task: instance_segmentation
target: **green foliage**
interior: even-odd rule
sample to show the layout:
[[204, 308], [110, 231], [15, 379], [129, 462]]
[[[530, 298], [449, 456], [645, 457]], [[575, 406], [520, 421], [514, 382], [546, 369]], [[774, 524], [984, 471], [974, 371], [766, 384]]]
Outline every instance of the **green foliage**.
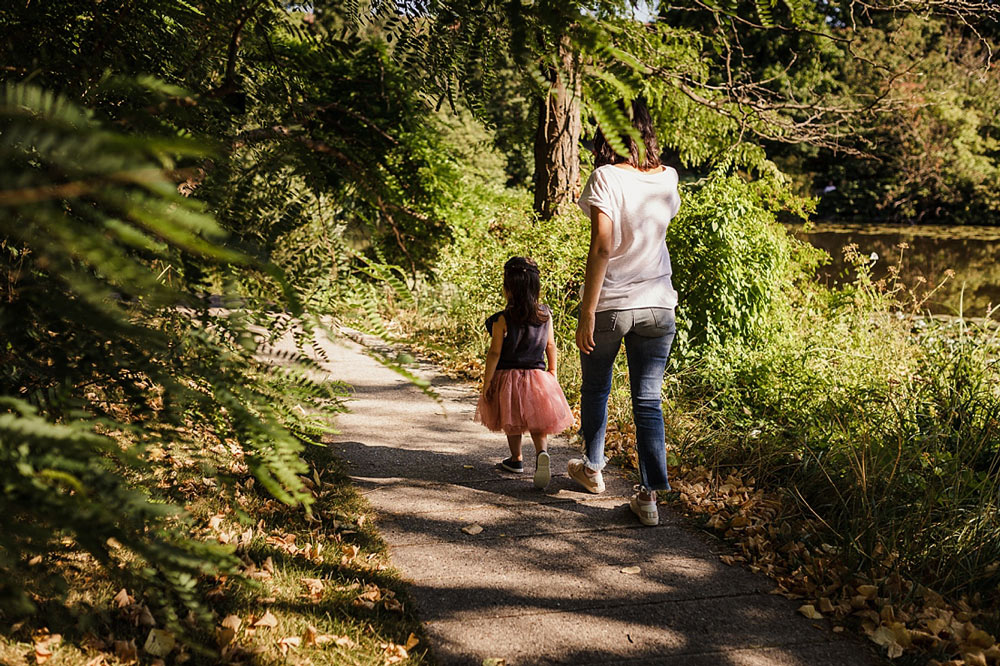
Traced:
[[738, 176], [716, 173], [702, 187], [686, 190], [679, 216], [669, 226], [667, 241], [671, 253], [675, 288], [682, 294], [678, 309], [678, 340], [675, 361], [696, 354], [701, 350], [719, 350], [730, 346], [759, 345], [773, 327], [768, 325], [773, 306], [783, 292], [791, 288], [796, 274], [791, 259], [801, 245], [779, 224], [761, 196], [761, 184], [751, 185]]
[[[664, 408], [671, 457], [684, 463], [739, 468], [773, 492], [786, 494], [809, 515], [818, 515], [834, 533], [822, 537], [840, 548], [854, 572], [877, 579], [895, 572], [946, 593], [979, 592], [986, 607], [995, 599], [998, 521], [996, 468], [1000, 465], [1000, 380], [996, 369], [997, 333], [982, 329], [934, 324], [899, 314], [894, 284], [872, 280], [869, 259], [854, 252], [848, 258], [860, 270], [857, 283], [833, 291], [811, 280], [823, 254], [794, 240], [774, 216], [780, 211], [805, 212], [775, 180], [751, 182], [720, 171], [704, 182], [683, 186], [681, 212], [667, 232], [676, 286], [682, 297], [677, 316], [685, 331], [674, 344], [673, 367], [665, 383]], [[480, 377], [486, 340], [481, 321], [502, 306], [500, 266], [509, 255], [525, 253], [540, 261], [544, 300], [554, 306], [561, 381], [572, 402], [579, 386], [579, 369], [573, 336], [578, 293], [585, 261], [589, 225], [580, 213], [531, 224], [527, 198], [483, 188], [470, 193], [453, 215], [454, 243], [439, 256], [434, 283], [422, 287], [417, 308], [391, 312], [394, 323], [472, 377]], [[627, 434], [631, 418], [625, 366], [616, 367], [609, 420]]]
[[812, 515], [818, 515], [834, 534], [853, 569], [875, 579], [895, 572], [947, 594], [981, 592], [980, 604], [994, 604], [997, 575], [988, 565], [999, 556], [996, 465], [1000, 465], [1000, 402], [995, 363], [996, 333], [961, 323], [941, 324], [897, 316], [891, 290], [868, 279], [865, 257], [853, 255], [862, 275], [852, 287], [833, 292], [805, 282], [773, 311], [777, 330], [766, 342], [706, 359], [683, 370], [672, 385], [669, 420], [677, 424], [692, 411], [707, 415], [703, 422], [678, 433], [681, 459], [740, 467], [769, 487], [789, 492]]
[[[50, 570], [28, 566], [33, 556], [54, 557], [82, 550], [120, 575], [160, 589], [167, 621], [176, 623], [176, 605], [203, 611], [196, 585], [202, 574], [231, 571], [236, 563], [230, 548], [191, 539], [184, 512], [157, 481], [163, 458], [182, 460], [223, 484], [233, 457], [219, 456], [216, 449], [234, 452], [269, 492], [286, 503], [307, 505], [312, 501], [297, 475], [306, 470], [299, 456], [304, 438], [316, 435], [324, 426], [303, 415], [336, 399], [334, 387], [317, 383], [295, 369], [270, 369], [255, 359], [269, 333], [282, 331], [283, 318], [210, 310], [208, 273], [219, 265], [268, 275], [281, 286], [285, 281], [276, 269], [224, 244], [226, 234], [198, 201], [181, 196], [166, 174], [178, 159], [206, 156], [201, 144], [178, 138], [145, 138], [112, 130], [64, 97], [23, 85], [7, 85], [0, 94], [0, 225], [3, 304], [0, 317], [0, 456], [3, 460], [0, 506], [0, 597], [6, 610], [24, 614], [35, 599], [61, 590], [56, 579], [40, 580]], [[297, 301], [290, 300], [290, 314], [303, 314]]]

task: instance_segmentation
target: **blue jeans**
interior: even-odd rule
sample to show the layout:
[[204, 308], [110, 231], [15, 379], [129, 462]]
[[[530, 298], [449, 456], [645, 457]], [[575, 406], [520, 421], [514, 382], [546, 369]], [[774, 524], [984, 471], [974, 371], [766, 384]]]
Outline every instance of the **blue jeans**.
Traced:
[[596, 312], [594, 337], [595, 347], [590, 354], [581, 354], [582, 377], [581, 400], [581, 434], [585, 443], [585, 464], [590, 469], [601, 470], [607, 462], [604, 453], [607, 422], [607, 403], [611, 388], [613, 367], [623, 339], [629, 368], [630, 388], [641, 484], [648, 490], [670, 490], [667, 475], [661, 396], [664, 371], [676, 330], [673, 308], [640, 308]]

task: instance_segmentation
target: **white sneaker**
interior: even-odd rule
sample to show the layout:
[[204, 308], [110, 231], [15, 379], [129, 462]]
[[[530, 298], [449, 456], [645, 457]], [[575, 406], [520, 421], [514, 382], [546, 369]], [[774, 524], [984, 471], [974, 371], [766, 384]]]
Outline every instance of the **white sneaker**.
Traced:
[[588, 474], [583, 460], [579, 459], [573, 459], [569, 461], [567, 469], [569, 476], [591, 493], [598, 494], [605, 492], [606, 487], [604, 482], [602, 473], [598, 471], [595, 475]]
[[630, 498], [630, 509], [639, 519], [642, 524], [648, 526], [654, 526], [658, 525], [658, 512], [656, 500], [641, 500], [638, 491]]
[[547, 451], [540, 451], [536, 458], [536, 466], [534, 476], [534, 486], [539, 489], [543, 489], [547, 486], [551, 479], [551, 458]]

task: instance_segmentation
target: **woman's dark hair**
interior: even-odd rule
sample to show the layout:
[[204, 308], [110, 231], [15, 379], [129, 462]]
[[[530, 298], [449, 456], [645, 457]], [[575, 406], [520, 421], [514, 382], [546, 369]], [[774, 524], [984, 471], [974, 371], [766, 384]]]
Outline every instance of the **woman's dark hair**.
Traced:
[[539, 270], [535, 262], [528, 258], [515, 256], [509, 259], [504, 266], [503, 286], [509, 299], [504, 314], [510, 324], [541, 324], [548, 320], [548, 315], [539, 308], [540, 279]]
[[[638, 130], [645, 148], [644, 160], [640, 163], [639, 146], [629, 134], [621, 134], [620, 138], [630, 153], [628, 158], [619, 155], [607, 141], [599, 127], [594, 141], [595, 159], [595, 168], [610, 164], [626, 163], [640, 170], [647, 170], [659, 167], [661, 163], [655, 131], [646, 101], [643, 97], [637, 97], [631, 103], [631, 118], [633, 127]], [[620, 108], [625, 111], [625, 103], [620, 103]]]

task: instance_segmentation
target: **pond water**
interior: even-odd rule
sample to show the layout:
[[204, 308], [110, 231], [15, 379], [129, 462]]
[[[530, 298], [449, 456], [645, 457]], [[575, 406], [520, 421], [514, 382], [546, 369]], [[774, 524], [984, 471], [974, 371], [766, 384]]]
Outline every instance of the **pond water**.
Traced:
[[[854, 268], [844, 260], [843, 247], [854, 243], [863, 257], [877, 255], [873, 269], [873, 278], [878, 279], [886, 277], [890, 265], [900, 266], [900, 281], [920, 299], [927, 298], [922, 308], [936, 314], [957, 315], [960, 311], [967, 317], [983, 317], [989, 309], [1000, 303], [1000, 227], [942, 226], [910, 226], [816, 223], [805, 231], [801, 225], [794, 225], [792, 229], [796, 236], [830, 253], [832, 262], [820, 269], [820, 278], [830, 285], [854, 280]], [[946, 278], [948, 270], [954, 271], [954, 278]], [[943, 281], [943, 285], [932, 293], [928, 293]]]

